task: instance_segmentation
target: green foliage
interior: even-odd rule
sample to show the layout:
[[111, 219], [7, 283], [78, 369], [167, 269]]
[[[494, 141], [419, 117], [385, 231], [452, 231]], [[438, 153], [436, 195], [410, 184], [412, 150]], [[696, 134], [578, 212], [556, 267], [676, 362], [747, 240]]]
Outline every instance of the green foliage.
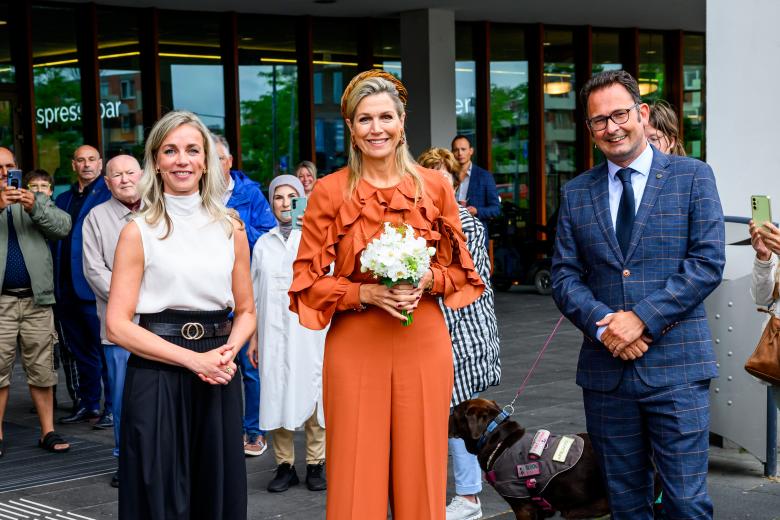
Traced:
[[[299, 160], [299, 141], [297, 119], [297, 85], [295, 67], [276, 67], [276, 97], [270, 89], [255, 100], [241, 100], [241, 146], [244, 171], [254, 179], [266, 184], [278, 173], [290, 173]], [[273, 75], [269, 67], [269, 72], [258, 73], [268, 85], [272, 85]], [[287, 167], [286, 172], [280, 172], [279, 167], [282, 157], [286, 157]]]
[[[52, 123], [46, 129], [42, 124], [37, 124], [37, 133], [39, 164], [42, 168], [46, 169], [55, 177], [55, 184], [71, 183], [73, 177], [71, 161], [74, 150], [83, 143], [82, 120]], [[66, 107], [81, 103], [80, 78], [78, 69], [58, 67], [42, 67], [34, 69], [35, 101], [37, 107]]]

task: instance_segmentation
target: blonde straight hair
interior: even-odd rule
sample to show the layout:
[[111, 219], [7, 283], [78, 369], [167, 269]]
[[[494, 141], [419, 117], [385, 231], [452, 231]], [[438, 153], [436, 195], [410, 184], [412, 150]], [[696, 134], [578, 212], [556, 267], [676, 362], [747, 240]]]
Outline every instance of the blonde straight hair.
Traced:
[[[398, 91], [393, 83], [381, 77], [368, 77], [361, 81], [349, 92], [346, 102], [346, 118], [354, 124], [354, 118], [357, 107], [362, 100], [369, 96], [384, 93], [388, 94], [392, 100], [399, 118], [405, 113], [404, 105], [399, 96]], [[413, 179], [416, 189], [416, 199], [421, 198], [424, 192], [424, 185], [423, 180], [416, 168], [416, 163], [409, 150], [405, 140], [397, 146], [395, 154], [395, 164], [397, 169], [402, 176], [408, 175]], [[348, 164], [349, 171], [348, 190], [348, 199], [352, 196], [362, 175], [362, 154], [358, 147], [350, 145]]]
[[172, 131], [185, 124], [191, 125], [201, 133], [203, 140], [206, 168], [199, 182], [199, 190], [204, 208], [214, 221], [222, 223], [228, 236], [232, 236], [233, 225], [230, 219], [235, 217], [234, 212], [227, 209], [223, 203], [222, 199], [227, 187], [216, 149], [208, 129], [195, 114], [185, 111], [170, 111], [155, 123], [146, 141], [144, 157], [144, 174], [139, 183], [142, 205], [141, 215], [150, 226], [156, 226], [164, 220], [165, 232], [161, 239], [167, 238], [172, 231], [173, 223], [166, 209], [162, 176], [156, 168], [157, 154], [165, 139]]

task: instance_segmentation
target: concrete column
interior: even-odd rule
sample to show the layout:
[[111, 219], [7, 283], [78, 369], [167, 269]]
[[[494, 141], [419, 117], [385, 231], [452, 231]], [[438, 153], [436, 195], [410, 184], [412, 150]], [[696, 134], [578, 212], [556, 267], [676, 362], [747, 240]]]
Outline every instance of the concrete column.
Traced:
[[453, 11], [437, 9], [423, 9], [401, 13], [401, 53], [403, 72], [403, 81], [409, 92], [409, 99], [407, 109], [406, 134], [412, 153], [416, 156], [427, 148], [434, 146], [449, 148], [451, 139], [456, 135], [455, 94], [455, 23]]
[[780, 55], [780, 34], [777, 30], [777, 22], [780, 18], [780, 3], [775, 0], [743, 0], [739, 2], [725, 2], [721, 0], [707, 0], [706, 9], [706, 151], [707, 161], [714, 168], [725, 214], [750, 217], [749, 196], [755, 194], [771, 195], [773, 204], [773, 220], [780, 221], [780, 173], [778, 169], [778, 156], [780, 133], [780, 111], [778, 97], [780, 90], [780, 71], [771, 58]]

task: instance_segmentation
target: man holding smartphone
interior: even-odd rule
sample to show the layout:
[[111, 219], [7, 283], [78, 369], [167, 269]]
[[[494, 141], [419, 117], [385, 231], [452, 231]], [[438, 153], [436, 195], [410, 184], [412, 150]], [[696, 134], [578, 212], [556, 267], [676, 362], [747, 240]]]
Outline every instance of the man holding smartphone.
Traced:
[[38, 445], [49, 452], [63, 452], [69, 449], [69, 444], [53, 430], [53, 400], [52, 387], [57, 383], [57, 373], [53, 364], [55, 335], [52, 306], [54, 302], [53, 277], [51, 255], [47, 240], [66, 237], [71, 227], [71, 219], [67, 213], [58, 209], [46, 195], [34, 193], [21, 187], [9, 186], [8, 177], [19, 181], [21, 176], [12, 153], [9, 149], [0, 146], [0, 279], [3, 283], [0, 298], [0, 457], [4, 454], [2, 423], [8, 398], [12, 371], [18, 342], [21, 348], [21, 355], [30, 392], [39, 417], [41, 432]]

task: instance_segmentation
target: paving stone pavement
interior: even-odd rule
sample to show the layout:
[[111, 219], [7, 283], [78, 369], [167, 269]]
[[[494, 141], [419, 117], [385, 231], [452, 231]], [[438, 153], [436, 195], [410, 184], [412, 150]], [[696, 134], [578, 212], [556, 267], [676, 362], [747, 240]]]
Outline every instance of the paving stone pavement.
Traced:
[[[516, 406], [516, 418], [529, 429], [545, 428], [562, 433], [584, 431], [585, 423], [580, 390], [574, 382], [580, 334], [571, 324], [565, 321]], [[559, 316], [551, 298], [537, 295], [529, 288], [519, 287], [508, 293], [497, 293], [496, 303], [502, 346], [503, 379], [499, 387], [489, 389], [483, 396], [504, 404], [510, 401]], [[725, 449], [712, 447], [708, 487], [715, 502], [715, 519], [733, 519], [780, 520], [780, 482], [763, 477], [763, 466], [751, 456], [734, 447]], [[0, 512], [10, 518], [22, 518], [11, 514], [30, 507], [39, 510], [37, 517], [76, 520], [117, 518], [117, 491], [109, 486], [110, 474], [0, 493]], [[309, 492], [303, 484], [283, 494], [270, 494], [265, 491], [266, 484], [272, 478], [275, 466], [270, 449], [264, 456], [247, 459], [249, 502], [248, 518], [252, 520], [316, 520], [324, 518], [325, 493]], [[37, 427], [36, 417], [29, 413], [30, 401], [21, 371], [17, 366], [6, 421], [23, 426]], [[506, 504], [487, 484], [482, 494], [484, 518], [506, 520], [513, 518]], [[113, 442], [112, 431], [92, 431], [87, 425], [58, 426], [60, 433], [107, 445]], [[301, 434], [296, 438], [298, 453], [305, 453]], [[46, 454], [45, 457], [62, 457], [62, 464], [69, 464], [67, 455]], [[58, 390], [60, 402], [66, 401], [63, 385]], [[306, 473], [303, 461], [298, 464], [299, 473]], [[449, 497], [454, 492], [450, 478]], [[58, 416], [66, 415], [66, 411], [59, 411]], [[0, 472], [0, 483], [5, 478]]]

